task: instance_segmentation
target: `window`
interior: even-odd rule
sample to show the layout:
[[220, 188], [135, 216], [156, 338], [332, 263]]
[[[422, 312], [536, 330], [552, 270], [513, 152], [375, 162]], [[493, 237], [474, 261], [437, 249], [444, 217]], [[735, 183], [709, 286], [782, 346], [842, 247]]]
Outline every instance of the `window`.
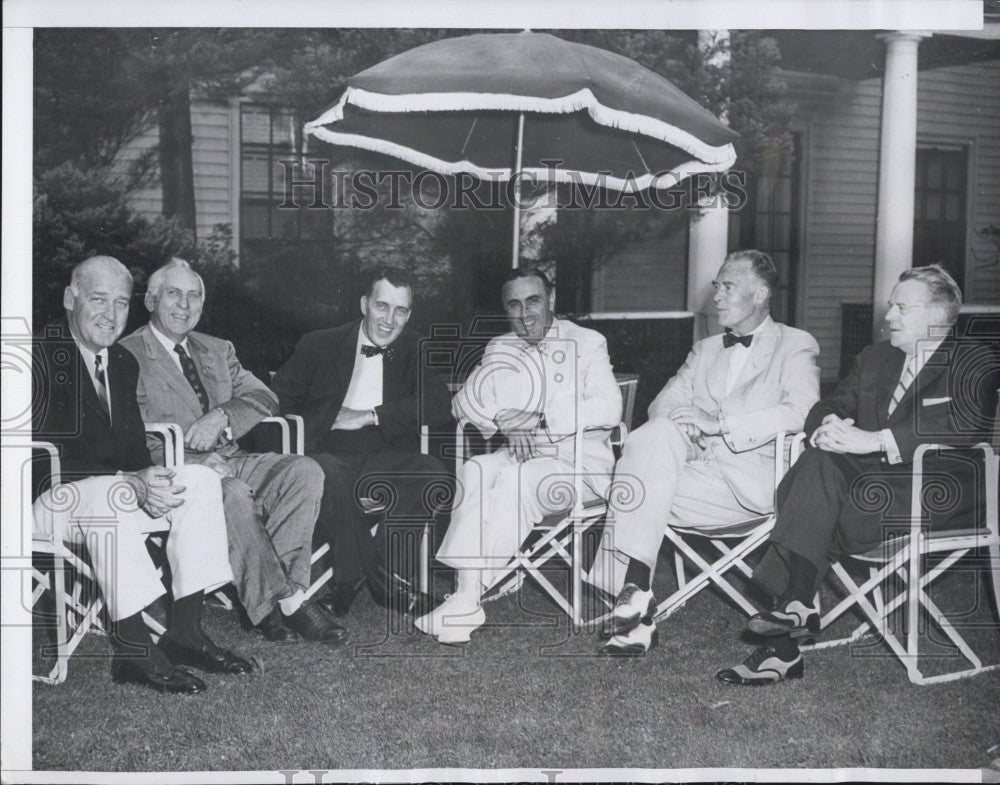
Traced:
[[797, 272], [800, 255], [800, 170], [802, 139], [800, 133], [792, 133], [790, 149], [777, 149], [766, 159], [762, 172], [748, 179], [746, 187], [749, 202], [738, 214], [738, 220], [735, 224], [736, 238], [730, 245], [742, 248], [755, 248], [771, 255], [779, 272], [779, 287], [772, 299], [772, 316], [779, 321], [794, 325], [797, 284]]
[[954, 278], [960, 287], [964, 287], [966, 239], [966, 177], [968, 158], [966, 148], [918, 147], [916, 158], [914, 223], [913, 266], [941, 263]]
[[[280, 162], [299, 158], [301, 154], [301, 128], [292, 113], [280, 108], [245, 103], [241, 108], [240, 236], [241, 264], [251, 265], [273, 252], [292, 244], [328, 240], [332, 235], [333, 211], [329, 209], [309, 209], [313, 199], [313, 188], [295, 187], [294, 194], [297, 207], [279, 207], [285, 199], [285, 170], [293, 168]], [[308, 180], [314, 172], [307, 159], [306, 167], [294, 166], [294, 175], [297, 180]]]

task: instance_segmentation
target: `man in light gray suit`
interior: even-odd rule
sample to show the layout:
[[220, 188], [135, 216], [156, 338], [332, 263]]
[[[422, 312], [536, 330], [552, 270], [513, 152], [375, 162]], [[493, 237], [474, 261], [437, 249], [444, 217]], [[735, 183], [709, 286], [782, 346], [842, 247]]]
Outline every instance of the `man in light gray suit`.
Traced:
[[[203, 281], [184, 260], [174, 259], [151, 275], [144, 301], [152, 320], [120, 343], [137, 358], [140, 370], [136, 394], [144, 422], [175, 422], [184, 430], [185, 462], [207, 465], [222, 476], [230, 559], [237, 592], [251, 622], [272, 642], [294, 642], [301, 637], [329, 644], [342, 643], [347, 633], [316, 603], [304, 599], [309, 583], [313, 531], [323, 490], [323, 472], [312, 459], [302, 456], [245, 452], [235, 441], [278, 408], [278, 399], [268, 387], [240, 364], [231, 342], [194, 331], [202, 313], [205, 297]], [[163, 450], [155, 439], [150, 445], [154, 460]]]
[[771, 297], [779, 278], [771, 257], [754, 249], [730, 252], [713, 283], [719, 322], [726, 332], [697, 342], [683, 365], [649, 407], [649, 421], [628, 436], [616, 472], [616, 483], [634, 483], [642, 502], [633, 509], [616, 512], [613, 525], [606, 530], [588, 581], [618, 598], [611, 617], [611, 638], [604, 646], [608, 654], [642, 654], [657, 641], [650, 616], [656, 605], [650, 583], [666, 526], [677, 522], [711, 531], [774, 510], [773, 470], [775, 433], [800, 431], [810, 408], [819, 398], [818, 344], [810, 334], [773, 321], [769, 314]]

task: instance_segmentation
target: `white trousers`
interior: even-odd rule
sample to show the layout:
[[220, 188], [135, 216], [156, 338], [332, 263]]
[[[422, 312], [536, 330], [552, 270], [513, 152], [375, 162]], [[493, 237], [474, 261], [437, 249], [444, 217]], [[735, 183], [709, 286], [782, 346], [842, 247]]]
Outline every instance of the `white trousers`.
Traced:
[[174, 484], [187, 487], [182, 495], [184, 503], [160, 518], [152, 518], [137, 506], [134, 491], [125, 481], [114, 476], [96, 476], [60, 485], [41, 494], [33, 504], [34, 536], [85, 544], [97, 579], [112, 619], [116, 621], [141, 611], [164, 593], [164, 586], [146, 548], [147, 535], [151, 532], [169, 531], [166, 541], [166, 555], [172, 578], [172, 591], [175, 599], [201, 591], [210, 591], [232, 580], [219, 474], [204, 466], [187, 465], [176, 469]]
[[[574, 467], [572, 462], [555, 457], [539, 457], [520, 463], [503, 449], [493, 453], [474, 457], [463, 465], [459, 473], [456, 505], [453, 510], [450, 524], [437, 554], [438, 560], [456, 569], [475, 569], [479, 571], [482, 589], [488, 588], [496, 573], [509, 562], [533, 527], [549, 514], [570, 509], [574, 503], [573, 479]], [[585, 501], [597, 497], [590, 488], [584, 484]]]
[[761, 514], [743, 507], [734, 495], [713, 455], [696, 448], [676, 423], [665, 417], [655, 417], [629, 434], [615, 472], [615, 486], [629, 490], [622, 494], [630, 500], [620, 508], [616, 507], [612, 493], [612, 511], [587, 581], [613, 595], [620, 593], [629, 559], [636, 558], [654, 570], [666, 526], [671, 525], [704, 530], [722, 529]]

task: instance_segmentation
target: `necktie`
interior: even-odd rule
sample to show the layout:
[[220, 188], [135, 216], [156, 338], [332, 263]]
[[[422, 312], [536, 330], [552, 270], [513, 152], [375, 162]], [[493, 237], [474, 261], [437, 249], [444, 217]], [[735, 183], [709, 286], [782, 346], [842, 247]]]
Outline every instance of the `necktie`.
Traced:
[[106, 377], [103, 367], [102, 355], [98, 354], [95, 357], [95, 377], [98, 383], [97, 390], [98, 396], [103, 409], [110, 419], [110, 408]]
[[382, 347], [374, 345], [362, 344], [361, 347], [361, 352], [366, 358], [376, 356], [383, 353], [385, 360], [392, 362], [395, 355], [394, 347]]
[[915, 361], [915, 357], [908, 357], [906, 362], [900, 379], [892, 396], [888, 409], [888, 416], [891, 416], [913, 380], [915, 375], [914, 371]]
[[730, 348], [736, 344], [739, 343], [746, 347], [750, 347], [753, 336], [751, 335], [737, 336], [729, 329], [727, 329], [723, 336], [723, 342], [724, 348]]
[[196, 394], [200, 402], [203, 413], [207, 413], [210, 408], [210, 404], [207, 393], [203, 385], [194, 363], [181, 344], [176, 344], [174, 350], [179, 356], [182, 369], [185, 377]]

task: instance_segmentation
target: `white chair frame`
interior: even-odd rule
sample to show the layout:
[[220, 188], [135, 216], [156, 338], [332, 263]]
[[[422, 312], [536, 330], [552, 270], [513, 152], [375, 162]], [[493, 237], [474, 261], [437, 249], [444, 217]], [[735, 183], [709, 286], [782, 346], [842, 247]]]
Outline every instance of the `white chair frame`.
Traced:
[[[713, 583], [742, 610], [749, 616], [757, 612], [756, 608], [724, 575], [733, 568], [748, 578], [753, 574], [745, 559], [765, 542], [775, 523], [775, 513], [755, 517], [719, 530], [709, 530], [666, 525], [664, 535], [673, 547], [677, 588], [672, 594], [660, 602], [654, 612], [654, 621], [665, 619], [684, 606], [690, 598]], [[783, 431], [772, 437], [775, 444], [775, 457], [773, 473], [773, 481], [775, 490], [787, 471], [785, 462], [787, 433]], [[687, 539], [695, 537], [708, 541], [720, 553], [719, 557], [710, 563], [690, 545]], [[799, 433], [790, 436], [788, 444], [789, 466], [797, 459], [803, 448], [805, 434]], [[697, 573], [688, 579], [685, 558], [697, 568]]]
[[[998, 481], [1000, 457], [990, 444], [982, 443], [973, 448], [983, 453], [985, 472], [985, 527], [935, 532], [924, 529], [922, 504], [923, 463], [926, 452], [953, 449], [939, 444], [921, 444], [914, 454], [911, 490], [911, 512], [909, 532], [886, 546], [851, 558], [869, 563], [869, 578], [858, 584], [840, 562], [832, 565], [831, 572], [847, 590], [847, 596], [822, 616], [821, 628], [826, 629], [847, 610], [856, 606], [863, 614], [865, 620], [846, 637], [818, 642], [802, 649], [817, 649], [857, 642], [866, 636], [878, 634], [904, 666], [911, 682], [922, 685], [953, 681], [1000, 668], [1000, 663], [985, 664], [928, 593], [929, 586], [965, 556], [983, 548], [988, 554], [990, 578], [996, 610], [1000, 611], [1000, 526], [998, 522]], [[944, 633], [969, 666], [929, 676], [920, 666], [921, 611], [926, 610], [932, 620]], [[890, 600], [885, 600], [882, 587], [894, 574], [898, 576], [906, 586]], [[901, 637], [890, 626], [890, 615], [905, 605], [905, 634]], [[925, 563], [930, 556], [942, 556], [942, 560], [927, 570]]]

